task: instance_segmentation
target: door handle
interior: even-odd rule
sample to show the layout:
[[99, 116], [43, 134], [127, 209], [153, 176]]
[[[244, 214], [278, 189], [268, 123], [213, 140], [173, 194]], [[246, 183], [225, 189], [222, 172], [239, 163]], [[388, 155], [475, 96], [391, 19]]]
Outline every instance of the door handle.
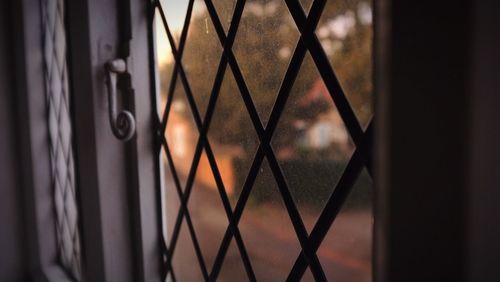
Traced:
[[107, 77], [108, 106], [109, 120], [113, 134], [120, 140], [127, 141], [131, 139], [135, 133], [136, 127], [135, 119], [131, 111], [123, 110], [118, 113], [117, 106], [117, 86], [118, 76], [127, 72], [125, 60], [121, 59], [116, 59], [110, 61], [105, 64], [105, 69]]

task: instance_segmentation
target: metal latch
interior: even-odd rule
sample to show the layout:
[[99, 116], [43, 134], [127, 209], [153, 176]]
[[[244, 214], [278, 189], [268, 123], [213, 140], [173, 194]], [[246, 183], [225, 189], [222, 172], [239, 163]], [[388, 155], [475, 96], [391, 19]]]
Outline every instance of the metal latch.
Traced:
[[127, 61], [130, 55], [130, 43], [132, 39], [130, 0], [126, 1], [120, 1], [119, 26], [120, 33], [119, 36], [120, 43], [119, 48], [119, 58], [109, 61], [105, 64], [105, 68], [107, 79], [109, 120], [113, 134], [119, 139], [124, 141], [128, 141], [134, 136], [136, 129], [136, 124], [134, 116], [130, 111], [124, 110], [118, 112], [117, 107], [117, 94], [119, 89], [122, 96], [122, 104], [125, 105], [128, 97], [133, 99], [134, 94], [134, 90], [132, 86], [132, 82], [131, 75], [128, 71], [127, 66]]
[[118, 113], [117, 106], [117, 100], [118, 76], [124, 74], [126, 79], [130, 80], [130, 76], [127, 72], [127, 68], [125, 60], [121, 59], [116, 59], [108, 62], [105, 66], [107, 78], [108, 98], [108, 106], [109, 120], [113, 134], [120, 140], [127, 141], [131, 139], [135, 132], [136, 125], [134, 115], [129, 111], [123, 110]]

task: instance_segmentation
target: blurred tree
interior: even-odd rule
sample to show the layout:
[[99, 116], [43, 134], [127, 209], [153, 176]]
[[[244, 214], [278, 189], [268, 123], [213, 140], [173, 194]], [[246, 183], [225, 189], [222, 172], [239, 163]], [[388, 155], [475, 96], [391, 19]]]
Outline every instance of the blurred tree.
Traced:
[[[284, 2], [280, 0], [248, 0], [246, 5], [233, 48], [234, 52], [263, 124], [266, 124], [280, 85], [299, 36], [297, 29]], [[328, 1], [316, 32], [345, 91], [361, 123], [365, 125], [372, 114], [372, 49], [371, 3], [364, 0]], [[191, 21], [183, 63], [198, 107], [203, 118], [212, 89], [217, 68], [222, 52], [222, 48], [210, 18], [202, 1], [197, 0], [193, 17]], [[256, 145], [252, 125], [231, 71], [228, 66], [209, 134], [211, 138], [221, 144], [238, 144], [246, 150]], [[286, 143], [296, 136], [293, 121], [300, 118], [312, 119], [329, 108], [321, 105], [317, 107], [300, 108], [299, 103], [289, 101], [286, 107], [296, 107], [281, 117], [280, 124], [290, 127], [289, 134], [275, 135], [273, 141], [279, 143]], [[299, 78], [294, 82], [301, 87], [294, 87], [293, 91], [301, 91], [301, 93], [292, 93], [290, 97], [299, 97], [304, 95], [320, 77], [312, 60], [304, 60]], [[236, 1], [214, 0], [214, 4], [227, 33]], [[162, 90], [166, 90], [173, 67], [173, 62], [160, 66]], [[308, 11], [313, 0], [301, 0], [304, 10]], [[175, 97], [185, 94], [178, 80]]]

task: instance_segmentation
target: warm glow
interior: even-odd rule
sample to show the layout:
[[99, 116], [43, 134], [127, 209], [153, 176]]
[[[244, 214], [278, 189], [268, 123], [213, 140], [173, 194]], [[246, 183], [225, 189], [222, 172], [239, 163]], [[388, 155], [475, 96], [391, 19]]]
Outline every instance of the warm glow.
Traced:
[[[168, 26], [176, 41], [181, 33], [183, 27], [189, 1], [169, 0], [160, 0], [164, 12], [167, 19]], [[162, 65], [173, 61], [171, 49], [159, 12], [157, 12], [155, 19], [156, 41], [156, 45], [158, 65]], [[193, 11], [193, 16], [199, 13], [199, 7], [195, 4]]]
[[[188, 1], [168, 0], [160, 0], [163, 10], [167, 19], [168, 25], [175, 38], [180, 33], [182, 29], [187, 9]], [[159, 65], [173, 61], [170, 45], [165, 31], [163, 25], [159, 12], [155, 18], [156, 40], [157, 57]]]

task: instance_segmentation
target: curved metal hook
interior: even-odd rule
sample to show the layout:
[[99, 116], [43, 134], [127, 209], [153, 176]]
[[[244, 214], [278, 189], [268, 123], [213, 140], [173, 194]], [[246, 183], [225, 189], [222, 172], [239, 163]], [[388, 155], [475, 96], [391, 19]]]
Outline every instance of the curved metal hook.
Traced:
[[117, 90], [117, 75], [126, 72], [126, 62], [122, 59], [116, 59], [108, 62], [105, 66], [107, 78], [108, 98], [108, 105], [109, 119], [111, 127], [113, 133], [117, 138], [121, 140], [126, 141], [130, 140], [134, 136], [136, 126], [134, 117], [131, 112], [124, 110], [120, 111], [117, 115], [117, 104], [116, 100]]

